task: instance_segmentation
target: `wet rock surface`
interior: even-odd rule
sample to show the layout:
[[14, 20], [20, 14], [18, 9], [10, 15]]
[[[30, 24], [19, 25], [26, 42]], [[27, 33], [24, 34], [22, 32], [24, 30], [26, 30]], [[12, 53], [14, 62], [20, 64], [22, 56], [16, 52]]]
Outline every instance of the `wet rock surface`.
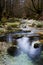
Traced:
[[39, 48], [40, 44], [36, 44], [38, 43], [34, 44], [34, 48]]
[[12, 46], [7, 49], [7, 53], [12, 56], [18, 56], [20, 53], [19, 48], [18, 48], [15, 46], [16, 47]]

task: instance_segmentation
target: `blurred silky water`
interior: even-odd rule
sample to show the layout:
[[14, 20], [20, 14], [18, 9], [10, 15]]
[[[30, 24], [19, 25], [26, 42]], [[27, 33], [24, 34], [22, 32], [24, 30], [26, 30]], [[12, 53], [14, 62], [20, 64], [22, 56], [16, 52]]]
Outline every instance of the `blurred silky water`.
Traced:
[[[36, 45], [36, 41], [40, 38], [35, 37], [34, 40], [32, 37], [32, 39], [25, 36], [21, 37], [20, 37], [12, 40], [14, 41], [12, 42], [7, 43], [9, 42], [0, 42], [0, 65], [43, 65], [43, 51], [41, 51], [41, 46], [39, 46], [40, 43], [38, 41], [37, 44], [39, 45], [34, 46], [35, 43]], [[37, 56], [38, 58], [36, 60], [36, 58]], [[7, 40], [8, 40], [8, 39], [7, 38]], [[10, 41], [10, 40], [9, 39], [9, 41]], [[31, 42], [30, 43], [30, 41], [31, 41]], [[14, 44], [14, 42], [15, 42], [15, 43]], [[35, 57], [35, 56], [36, 56], [36, 57]]]
[[16, 57], [17, 56], [13, 57], [12, 57], [6, 54], [4, 55], [0, 55], [0, 65], [43, 65], [43, 54], [41, 54], [40, 59], [35, 61], [31, 60], [27, 55], [28, 54], [21, 53], [20, 55]]

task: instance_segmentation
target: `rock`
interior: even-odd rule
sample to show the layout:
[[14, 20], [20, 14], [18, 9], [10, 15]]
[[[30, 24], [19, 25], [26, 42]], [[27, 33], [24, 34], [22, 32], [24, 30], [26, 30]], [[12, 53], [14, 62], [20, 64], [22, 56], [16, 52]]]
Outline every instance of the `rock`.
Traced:
[[16, 46], [12, 46], [7, 49], [7, 53], [11, 56], [17, 56], [18, 54], [18, 48]]

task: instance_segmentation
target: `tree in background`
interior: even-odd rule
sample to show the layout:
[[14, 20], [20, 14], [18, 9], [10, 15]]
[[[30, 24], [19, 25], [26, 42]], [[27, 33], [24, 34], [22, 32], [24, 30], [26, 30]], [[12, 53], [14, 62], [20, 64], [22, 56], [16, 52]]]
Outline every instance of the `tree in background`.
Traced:
[[24, 4], [27, 16], [28, 17], [32, 18], [39, 19], [42, 14], [43, 10], [43, 0], [25, 0], [25, 3]]
[[12, 16], [16, 17], [27, 18], [31, 18], [38, 19], [42, 16], [43, 8], [43, 0], [0, 0], [0, 21], [3, 13], [4, 12], [6, 12], [7, 17], [9, 14], [9, 17], [14, 17]]
[[1, 21], [3, 10], [4, 10], [5, 2], [4, 0], [0, 0], [0, 21]]

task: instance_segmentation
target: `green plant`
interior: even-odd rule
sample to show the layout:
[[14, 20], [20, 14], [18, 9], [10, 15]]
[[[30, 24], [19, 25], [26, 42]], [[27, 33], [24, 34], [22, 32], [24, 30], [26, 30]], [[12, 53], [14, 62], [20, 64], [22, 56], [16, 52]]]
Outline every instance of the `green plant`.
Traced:
[[40, 23], [39, 23], [35, 26], [41, 28], [43, 25]]

